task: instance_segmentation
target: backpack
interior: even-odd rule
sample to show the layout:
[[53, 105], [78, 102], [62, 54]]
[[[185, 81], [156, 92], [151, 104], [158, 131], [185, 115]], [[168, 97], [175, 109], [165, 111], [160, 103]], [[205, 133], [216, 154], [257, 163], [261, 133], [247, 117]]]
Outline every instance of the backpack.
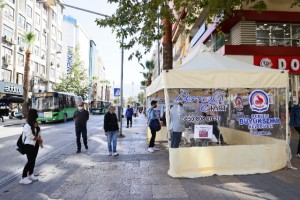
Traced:
[[24, 143], [26, 139], [26, 136], [23, 142], [22, 138], [23, 132], [19, 137], [15, 146], [16, 150], [19, 151], [23, 156], [26, 152], [25, 151], [25, 144]]
[[160, 131], [161, 130], [161, 126], [159, 120], [158, 119], [154, 119], [152, 120], [151, 120], [149, 125], [150, 129], [152, 129], [156, 131]]

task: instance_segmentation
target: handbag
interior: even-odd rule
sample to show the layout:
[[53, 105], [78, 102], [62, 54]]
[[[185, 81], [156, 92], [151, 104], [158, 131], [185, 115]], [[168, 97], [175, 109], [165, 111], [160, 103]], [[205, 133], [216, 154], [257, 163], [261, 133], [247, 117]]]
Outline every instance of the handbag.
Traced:
[[159, 120], [157, 119], [153, 119], [151, 120], [149, 125], [150, 129], [152, 129], [156, 131], [157, 131], [161, 130], [161, 126]]
[[23, 142], [22, 138], [23, 132], [19, 137], [15, 146], [16, 150], [19, 151], [23, 156], [25, 153], [25, 144], [24, 143], [26, 139], [26, 137], [25, 137]]

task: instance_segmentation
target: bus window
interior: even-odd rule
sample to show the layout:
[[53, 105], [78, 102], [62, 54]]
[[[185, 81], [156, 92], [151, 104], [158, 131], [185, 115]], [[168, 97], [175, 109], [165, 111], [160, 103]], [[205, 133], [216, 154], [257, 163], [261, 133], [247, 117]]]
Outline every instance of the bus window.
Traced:
[[59, 96], [59, 107], [60, 109], [64, 109], [64, 104], [63, 97], [61, 96]]
[[75, 108], [76, 107], [75, 98], [73, 95], [71, 98], [71, 107]]

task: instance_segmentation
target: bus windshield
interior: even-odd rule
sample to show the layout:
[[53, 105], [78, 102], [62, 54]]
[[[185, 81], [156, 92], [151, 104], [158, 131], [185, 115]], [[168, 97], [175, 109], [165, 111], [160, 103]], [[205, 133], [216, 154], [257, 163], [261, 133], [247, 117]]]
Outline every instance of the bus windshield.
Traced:
[[36, 97], [36, 108], [38, 111], [42, 111], [53, 110], [59, 109], [59, 104], [58, 97], [50, 96], [39, 96], [41, 97]]
[[101, 101], [92, 101], [91, 104], [91, 108], [94, 109], [99, 109], [103, 107], [103, 102]]

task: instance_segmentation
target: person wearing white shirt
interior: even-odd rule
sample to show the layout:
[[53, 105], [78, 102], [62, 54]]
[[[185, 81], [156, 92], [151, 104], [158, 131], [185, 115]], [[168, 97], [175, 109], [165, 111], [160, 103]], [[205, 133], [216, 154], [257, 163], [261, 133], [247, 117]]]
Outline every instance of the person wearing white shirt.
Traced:
[[175, 105], [171, 107], [170, 112], [170, 129], [172, 134], [171, 135], [171, 148], [178, 148], [181, 140], [182, 133], [185, 129], [185, 124], [182, 120], [182, 117], [187, 115], [187, 112], [183, 106], [183, 103], [179, 101], [178, 105]]
[[43, 142], [40, 135], [40, 128], [37, 123], [36, 120], [38, 117], [37, 110], [31, 108], [28, 112], [27, 122], [24, 126], [23, 129], [22, 138], [24, 142], [25, 146], [25, 153], [27, 157], [27, 162], [23, 170], [22, 179], [20, 180], [20, 184], [29, 184], [33, 182], [31, 181], [38, 181], [37, 177], [35, 177], [33, 173], [35, 165], [36, 158], [38, 153], [39, 147], [40, 146], [42, 147]]

